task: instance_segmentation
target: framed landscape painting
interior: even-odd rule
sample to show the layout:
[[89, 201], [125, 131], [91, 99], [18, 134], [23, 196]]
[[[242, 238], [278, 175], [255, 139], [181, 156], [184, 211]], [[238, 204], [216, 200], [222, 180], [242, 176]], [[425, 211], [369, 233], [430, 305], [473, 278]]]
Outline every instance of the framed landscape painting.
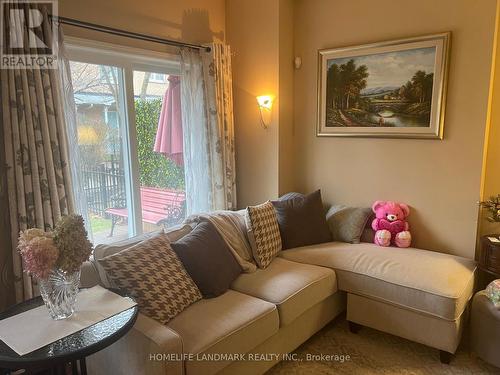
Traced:
[[318, 65], [318, 113], [317, 136], [395, 137], [402, 138], [435, 138], [442, 139], [445, 104], [445, 96], [450, 32], [426, 36], [350, 47], [320, 50]]

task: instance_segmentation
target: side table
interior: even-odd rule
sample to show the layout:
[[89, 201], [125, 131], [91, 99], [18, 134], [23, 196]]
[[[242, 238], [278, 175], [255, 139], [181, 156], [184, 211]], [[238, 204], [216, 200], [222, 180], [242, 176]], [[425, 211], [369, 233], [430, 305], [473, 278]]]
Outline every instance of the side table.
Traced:
[[493, 279], [500, 279], [500, 242], [493, 242], [487, 237], [494, 237], [499, 238], [499, 234], [493, 234], [489, 235], [481, 236], [478, 269], [479, 267], [479, 274], [477, 290], [483, 290]]
[[[37, 350], [22, 356], [18, 354], [2, 341], [0, 341], [0, 375], [9, 374], [16, 370], [24, 369], [28, 374], [35, 373], [66, 374], [66, 370], [70, 364], [72, 373], [86, 375], [86, 357], [103, 349], [112, 344], [122, 337], [133, 327], [138, 315], [138, 306], [136, 305], [115, 315], [77, 332], [65, 337]], [[15, 305], [0, 315], [1, 320], [43, 305], [42, 297], [37, 297]]]

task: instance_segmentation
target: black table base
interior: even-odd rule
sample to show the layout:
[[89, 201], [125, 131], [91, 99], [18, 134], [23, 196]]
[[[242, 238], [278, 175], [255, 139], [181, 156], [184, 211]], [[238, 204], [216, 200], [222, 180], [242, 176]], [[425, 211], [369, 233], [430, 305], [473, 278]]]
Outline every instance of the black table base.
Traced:
[[62, 363], [54, 365], [49, 368], [29, 369], [22, 369], [20, 368], [15, 370], [3, 369], [0, 368], [0, 375], [11, 375], [20, 370], [24, 370], [23, 374], [30, 375], [69, 375], [67, 374], [76, 375], [87, 375], [86, 360], [85, 358], [80, 358], [82, 359], [72, 361], [67, 363]]

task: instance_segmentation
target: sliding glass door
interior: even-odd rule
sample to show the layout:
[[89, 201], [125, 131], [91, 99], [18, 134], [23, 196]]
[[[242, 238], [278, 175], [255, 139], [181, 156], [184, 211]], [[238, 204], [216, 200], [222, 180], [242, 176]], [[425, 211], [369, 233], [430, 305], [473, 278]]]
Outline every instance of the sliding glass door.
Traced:
[[141, 219], [144, 232], [154, 230], [159, 226], [168, 227], [179, 223], [185, 218], [184, 166], [183, 161], [183, 139], [180, 100], [180, 80], [178, 76], [145, 71], [133, 71], [135, 123], [137, 142], [137, 154], [141, 208]]
[[70, 40], [68, 45], [77, 121], [78, 150], [74, 150], [79, 177], [78, 195], [89, 232], [95, 244], [115, 242], [136, 235], [176, 225], [185, 218], [185, 204], [182, 124], [180, 106], [180, 81], [178, 64], [172, 56], [125, 48], [78, 40]]

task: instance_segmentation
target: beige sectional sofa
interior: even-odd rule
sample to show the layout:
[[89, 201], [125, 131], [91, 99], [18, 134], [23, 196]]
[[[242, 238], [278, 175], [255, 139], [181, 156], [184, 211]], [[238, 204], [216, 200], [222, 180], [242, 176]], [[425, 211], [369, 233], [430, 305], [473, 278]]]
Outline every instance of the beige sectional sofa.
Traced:
[[[368, 243], [354, 244], [330, 242], [283, 251], [266, 269], [240, 275], [225, 294], [213, 299], [203, 299], [187, 308], [165, 326], [141, 314], [130, 333], [108, 348], [90, 357], [87, 363], [91, 374], [108, 374], [111, 368], [114, 374], [262, 374], [283, 358], [280, 354], [288, 354], [346, 309], [349, 322], [367, 326], [403, 337], [441, 350], [443, 354], [454, 353], [460, 340], [474, 286], [475, 263], [471, 260], [439, 253], [416, 249], [384, 248]], [[109, 285], [97, 263], [93, 261], [85, 263], [82, 273], [82, 287], [89, 287], [96, 284]], [[145, 236], [129, 240], [118, 246], [99, 246], [93, 255], [97, 258], [116, 252], [141, 240]], [[168, 232], [172, 242], [189, 232], [188, 226]], [[446, 355], [442, 355], [443, 362], [448, 359]]]

